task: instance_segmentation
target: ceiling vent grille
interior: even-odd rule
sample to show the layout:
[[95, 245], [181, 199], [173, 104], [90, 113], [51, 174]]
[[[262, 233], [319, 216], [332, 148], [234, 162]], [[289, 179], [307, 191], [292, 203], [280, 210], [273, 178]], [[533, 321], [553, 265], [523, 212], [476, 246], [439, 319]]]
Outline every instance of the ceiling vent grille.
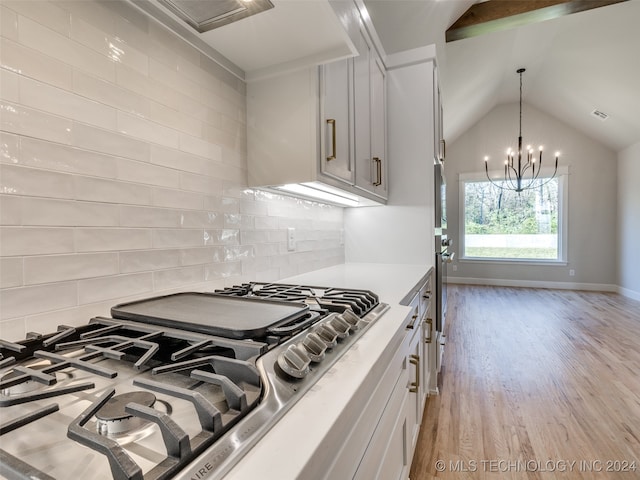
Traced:
[[609, 117], [609, 115], [603, 112], [596, 109], [591, 112], [591, 115], [597, 118], [602, 121], [604, 121], [608, 119]]
[[274, 5], [268, 0], [159, 0], [159, 2], [200, 33], [211, 30], [274, 7]]

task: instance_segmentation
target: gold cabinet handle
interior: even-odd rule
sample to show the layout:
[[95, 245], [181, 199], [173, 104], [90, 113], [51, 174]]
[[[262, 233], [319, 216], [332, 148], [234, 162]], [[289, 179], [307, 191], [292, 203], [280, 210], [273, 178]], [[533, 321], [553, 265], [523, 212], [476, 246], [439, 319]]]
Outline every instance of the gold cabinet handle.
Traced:
[[336, 123], [335, 119], [328, 119], [327, 118], [326, 123], [331, 126], [332, 134], [332, 153], [331, 155], [326, 157], [327, 162], [328, 161], [335, 160], [336, 158]]
[[412, 321], [406, 327], [406, 329], [414, 329], [416, 321], [418, 317], [418, 313], [417, 313], [412, 316]]
[[373, 157], [373, 160], [376, 164], [376, 176], [377, 180], [372, 184], [375, 186], [380, 186], [382, 183], [382, 161], [381, 159], [377, 157]]
[[416, 381], [410, 383], [409, 393], [417, 393], [420, 386], [420, 359], [419, 355], [415, 355], [411, 354], [409, 360], [411, 364], [415, 365], [416, 369]]
[[428, 344], [432, 343], [432, 327], [433, 321], [431, 318], [427, 318], [426, 317], [425, 322], [429, 327], [429, 336], [426, 340], [425, 338], [425, 343]]

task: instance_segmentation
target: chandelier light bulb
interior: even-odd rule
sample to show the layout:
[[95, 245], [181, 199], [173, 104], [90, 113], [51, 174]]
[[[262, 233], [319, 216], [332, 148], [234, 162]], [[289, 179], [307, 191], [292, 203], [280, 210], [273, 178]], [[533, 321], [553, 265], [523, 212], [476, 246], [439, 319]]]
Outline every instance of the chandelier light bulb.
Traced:
[[543, 146], [541, 146], [543, 145], [539, 146], [539, 151], [542, 152], [543, 150]]
[[558, 151], [555, 152], [555, 157], [559, 157], [560, 156], [560, 152]]
[[488, 162], [489, 158], [488, 156], [485, 156], [484, 159], [485, 162]]

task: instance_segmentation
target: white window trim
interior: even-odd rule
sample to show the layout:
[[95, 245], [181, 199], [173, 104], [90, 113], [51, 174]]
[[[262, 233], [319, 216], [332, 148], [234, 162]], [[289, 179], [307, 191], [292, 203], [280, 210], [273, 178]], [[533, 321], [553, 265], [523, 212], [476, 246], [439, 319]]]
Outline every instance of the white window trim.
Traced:
[[[465, 182], [482, 181], [487, 181], [486, 174], [476, 172], [472, 173], [460, 173], [458, 177], [459, 203], [459, 234], [460, 254], [459, 261], [463, 263], [514, 264], [524, 264], [558, 266], [564, 266], [568, 265], [567, 245], [568, 235], [568, 180], [569, 170], [568, 166], [560, 166], [557, 170], [556, 177], [558, 181], [558, 195], [561, 200], [561, 204], [558, 213], [558, 259], [523, 259], [472, 257], [464, 257], [465, 247], [465, 190], [464, 186]], [[541, 177], [549, 177], [554, 171], [550, 168], [543, 168], [540, 174]], [[500, 171], [489, 171], [490, 178], [500, 178]]]

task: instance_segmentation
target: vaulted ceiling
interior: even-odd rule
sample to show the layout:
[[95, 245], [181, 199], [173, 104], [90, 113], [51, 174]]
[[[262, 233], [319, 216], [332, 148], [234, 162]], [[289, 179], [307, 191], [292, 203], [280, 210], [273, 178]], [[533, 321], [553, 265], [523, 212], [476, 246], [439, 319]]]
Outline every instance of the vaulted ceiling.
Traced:
[[[640, 141], [640, 19], [640, 0], [633, 0], [516, 28], [445, 43], [445, 31], [476, 1], [472, 0], [365, 0], [368, 11], [387, 54], [436, 43], [445, 112], [444, 125], [446, 138], [450, 143], [497, 105], [518, 100], [518, 84], [517, 68], [526, 66], [523, 101], [571, 125], [615, 151], [623, 149]], [[595, 109], [610, 115], [604, 122], [590, 114]]]

